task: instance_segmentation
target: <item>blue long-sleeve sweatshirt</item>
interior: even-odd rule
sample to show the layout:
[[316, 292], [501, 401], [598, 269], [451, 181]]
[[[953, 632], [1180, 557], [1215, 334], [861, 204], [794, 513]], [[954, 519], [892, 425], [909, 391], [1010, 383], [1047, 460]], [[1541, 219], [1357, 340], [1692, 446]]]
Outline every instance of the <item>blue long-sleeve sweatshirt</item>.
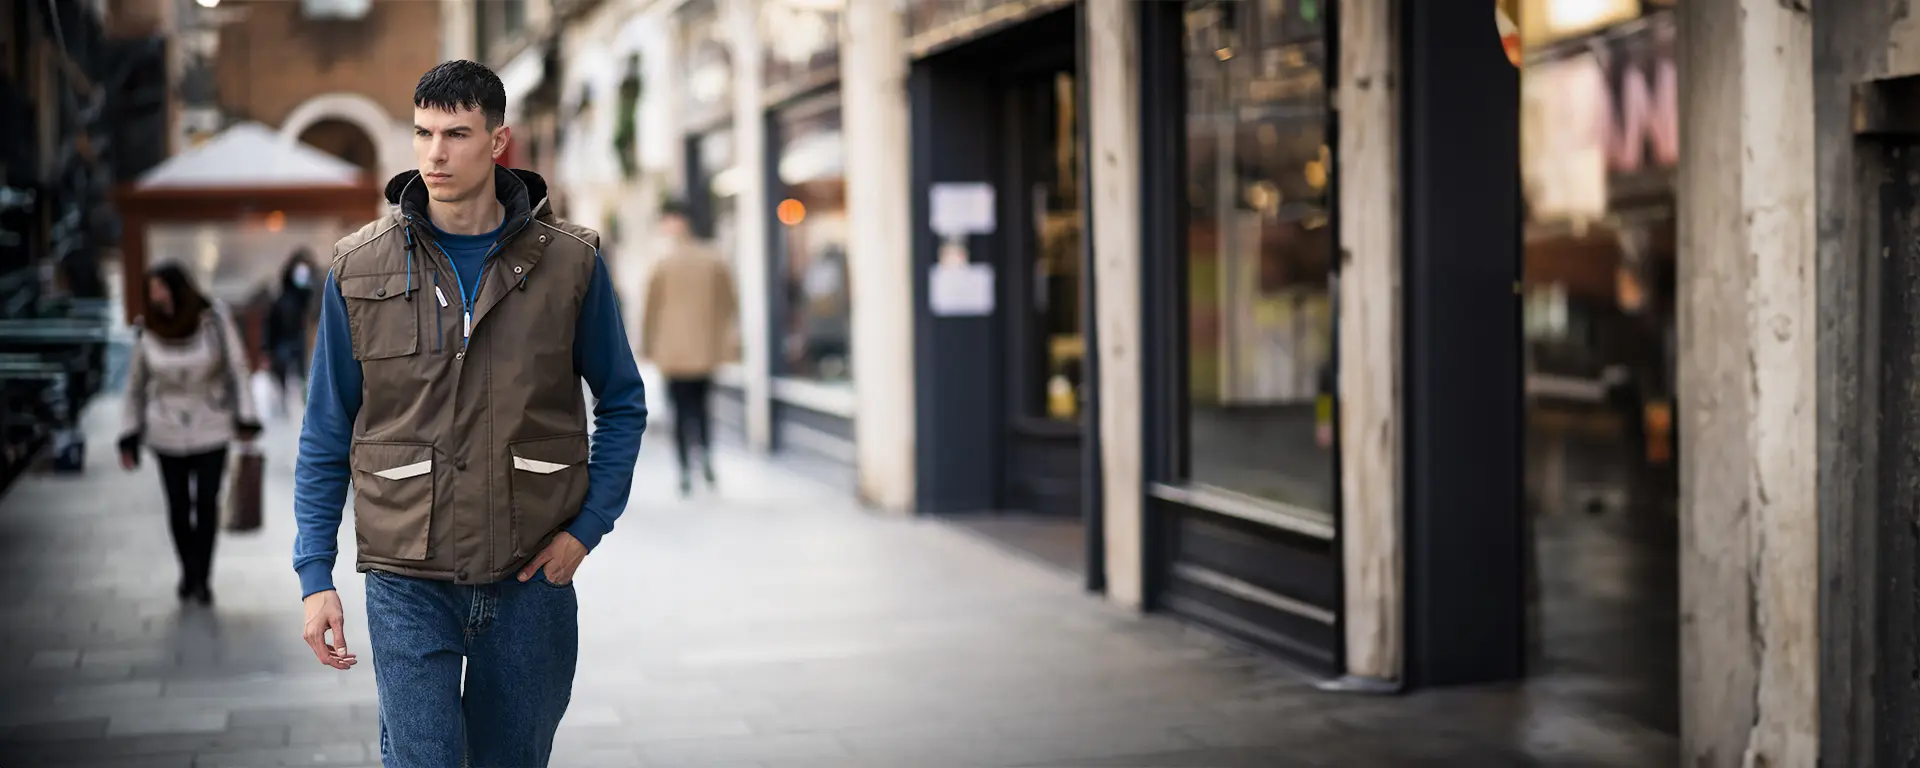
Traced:
[[[349, 456], [353, 427], [363, 396], [362, 368], [353, 355], [345, 304], [334, 275], [329, 272], [321, 293], [321, 312], [296, 469], [294, 567], [299, 576], [303, 597], [335, 588], [332, 577], [342, 514], [351, 479]], [[628, 503], [634, 466], [647, 418], [644, 385], [631, 351], [604, 261], [596, 254], [595, 270], [577, 320], [573, 356], [574, 368], [596, 397], [588, 471], [588, 491], [581, 512], [566, 530], [591, 551], [610, 530]], [[469, 304], [477, 293], [486, 256], [505, 227], [483, 235], [453, 235], [436, 231], [436, 239], [454, 264], [460, 289]]]

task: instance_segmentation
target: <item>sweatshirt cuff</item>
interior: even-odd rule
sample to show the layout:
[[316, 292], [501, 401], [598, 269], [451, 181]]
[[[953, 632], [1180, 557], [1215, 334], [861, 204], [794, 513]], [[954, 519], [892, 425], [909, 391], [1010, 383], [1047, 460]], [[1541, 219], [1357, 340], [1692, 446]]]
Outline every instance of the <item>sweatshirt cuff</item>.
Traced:
[[307, 597], [319, 592], [335, 589], [332, 577], [333, 563], [329, 560], [313, 560], [299, 567], [297, 571], [301, 584], [303, 600]]
[[598, 519], [586, 514], [581, 514], [566, 528], [567, 532], [584, 545], [589, 552], [593, 550], [607, 532]]

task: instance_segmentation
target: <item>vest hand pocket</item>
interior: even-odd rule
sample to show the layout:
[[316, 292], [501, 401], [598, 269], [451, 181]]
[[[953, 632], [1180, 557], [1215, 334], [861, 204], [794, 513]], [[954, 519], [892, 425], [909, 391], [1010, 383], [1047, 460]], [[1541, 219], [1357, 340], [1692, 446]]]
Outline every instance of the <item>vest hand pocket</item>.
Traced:
[[425, 560], [428, 556], [429, 533], [434, 503], [434, 450], [432, 444], [387, 442], [358, 442], [352, 448], [351, 459], [355, 497], [355, 525], [357, 541], [361, 555], [399, 560]]
[[587, 483], [588, 436], [583, 432], [565, 435], [515, 441], [508, 444], [512, 467], [509, 486], [511, 493], [513, 541], [516, 550], [530, 555], [577, 515], [585, 499]]

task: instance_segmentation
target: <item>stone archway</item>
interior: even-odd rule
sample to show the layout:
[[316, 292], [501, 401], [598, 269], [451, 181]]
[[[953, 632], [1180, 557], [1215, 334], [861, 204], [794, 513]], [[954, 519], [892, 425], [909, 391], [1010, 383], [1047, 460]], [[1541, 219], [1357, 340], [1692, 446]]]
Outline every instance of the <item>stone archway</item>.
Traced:
[[407, 133], [405, 125], [396, 121], [372, 100], [359, 94], [337, 92], [313, 96], [291, 111], [280, 127], [281, 135], [290, 141], [296, 141], [324, 121], [346, 123], [359, 128], [372, 143], [376, 160], [370, 170], [383, 181], [386, 176], [411, 168], [412, 164], [407, 155]]
[[315, 122], [296, 137], [299, 141], [340, 158], [359, 167], [373, 175], [379, 176], [382, 169], [379, 143], [357, 124], [335, 118], [327, 118]]

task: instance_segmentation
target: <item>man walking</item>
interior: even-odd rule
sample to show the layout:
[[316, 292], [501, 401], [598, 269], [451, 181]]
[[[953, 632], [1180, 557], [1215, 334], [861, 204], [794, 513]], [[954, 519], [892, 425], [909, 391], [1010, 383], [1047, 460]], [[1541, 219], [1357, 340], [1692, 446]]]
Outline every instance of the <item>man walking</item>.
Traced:
[[[344, 635], [342, 604], [332, 581], [338, 527], [349, 483], [355, 490], [356, 569], [366, 574], [367, 614], [379, 695], [382, 761], [387, 768], [522, 768], [547, 765], [555, 731], [570, 700], [578, 647], [575, 571], [624, 511], [646, 415], [643, 389], [594, 233], [554, 217], [540, 176], [495, 165], [509, 139], [503, 86], [494, 73], [474, 62], [452, 60], [427, 72], [415, 87], [414, 144], [419, 169], [394, 177], [385, 190], [396, 210], [339, 241], [319, 296], [321, 315], [296, 474], [296, 566], [305, 602], [305, 638], [320, 662], [344, 671], [357, 663]], [[589, 443], [582, 378], [595, 395], [595, 430]]]
[[659, 214], [659, 229], [668, 242], [668, 251], [655, 263], [645, 297], [641, 352], [667, 380], [674, 415], [676, 450], [681, 472], [680, 487], [683, 495], [691, 493], [691, 453], [697, 447], [708, 486], [716, 483], [710, 448], [708, 398], [714, 370], [730, 357], [737, 335], [735, 290], [729, 265], [709, 248], [690, 237], [683, 207], [670, 201]]

